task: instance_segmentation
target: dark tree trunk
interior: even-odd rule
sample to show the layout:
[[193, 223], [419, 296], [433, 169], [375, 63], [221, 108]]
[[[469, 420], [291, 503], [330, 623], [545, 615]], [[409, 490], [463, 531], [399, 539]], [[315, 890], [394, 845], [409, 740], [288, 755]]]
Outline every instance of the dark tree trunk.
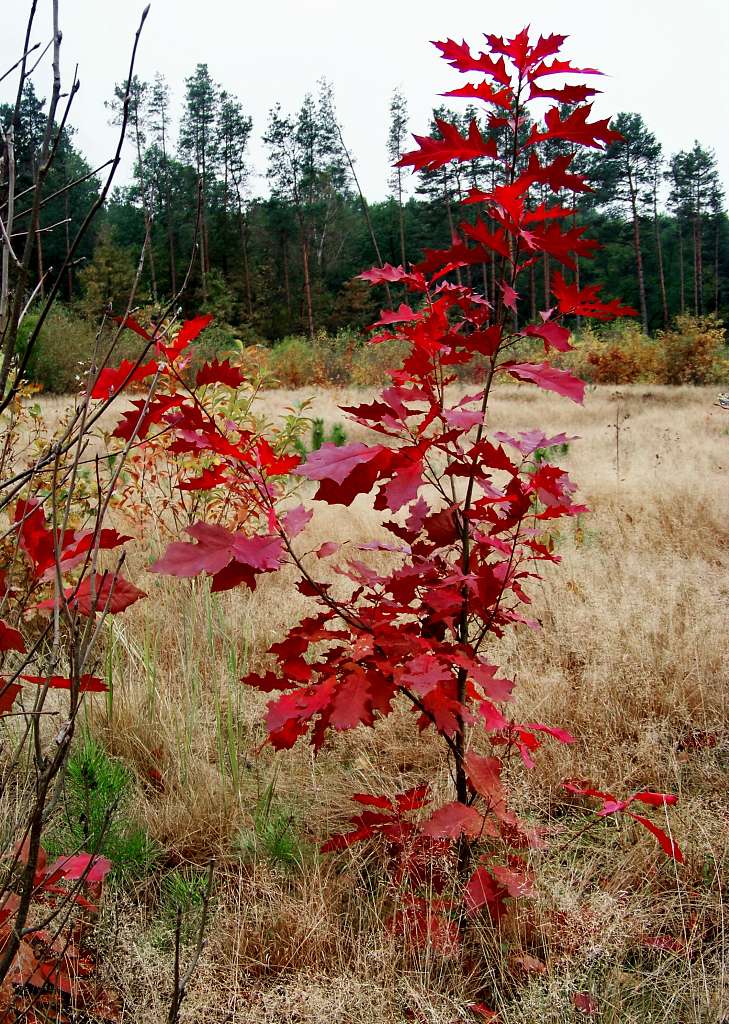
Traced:
[[662, 245], [658, 215], [657, 210], [657, 195], [654, 189], [653, 198], [653, 213], [655, 237], [660, 292], [661, 296], [663, 326], [667, 329], [669, 322], [669, 315], [666, 288]]

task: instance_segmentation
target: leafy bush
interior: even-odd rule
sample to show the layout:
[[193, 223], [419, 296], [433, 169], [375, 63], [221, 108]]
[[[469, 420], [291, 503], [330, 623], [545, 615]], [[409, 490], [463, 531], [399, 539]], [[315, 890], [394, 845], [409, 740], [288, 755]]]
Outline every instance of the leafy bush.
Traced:
[[686, 314], [677, 317], [671, 330], [659, 332], [655, 340], [643, 334], [637, 324], [622, 320], [608, 326], [588, 327], [576, 337], [574, 350], [560, 357], [560, 365], [572, 369], [589, 382], [597, 384], [626, 384], [638, 382], [673, 385], [690, 384], [698, 385], [729, 382], [729, 355], [725, 346], [725, 333], [721, 321], [714, 315], [702, 317]]
[[[77, 392], [82, 385], [95, 352], [98, 324], [66, 306], [57, 303], [52, 309], [46, 319], [37, 342], [34, 347], [27, 371], [27, 378], [47, 392], [60, 394]], [[128, 332], [124, 332], [115, 348], [113, 363], [125, 358], [136, 359], [141, 349], [141, 341]], [[38, 321], [38, 314], [30, 312], [22, 323], [20, 352], [25, 341]], [[100, 343], [100, 351], [105, 353], [111, 340], [111, 331], [106, 329]]]
[[716, 315], [698, 316], [683, 314], [676, 317], [673, 327], [669, 331], [659, 332], [658, 338], [662, 351], [663, 362], [661, 383], [672, 384], [696, 384], [725, 383], [729, 378], [727, 361], [725, 357], [722, 367], [720, 358], [723, 352], [726, 358], [726, 335], [721, 322]]

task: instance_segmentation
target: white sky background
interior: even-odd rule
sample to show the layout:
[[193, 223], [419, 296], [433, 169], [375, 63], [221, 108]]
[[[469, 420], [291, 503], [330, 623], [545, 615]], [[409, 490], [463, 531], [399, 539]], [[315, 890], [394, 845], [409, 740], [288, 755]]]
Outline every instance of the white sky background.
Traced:
[[[529, 22], [534, 32], [570, 34], [562, 54], [579, 66], [598, 67], [607, 77], [592, 80], [605, 94], [596, 98], [595, 115], [603, 117], [625, 110], [640, 112], [668, 155], [691, 146], [695, 138], [716, 151], [725, 189], [729, 192], [729, 3], [719, 0], [563, 0], [524, 0], [496, 3], [485, 0], [345, 0], [153, 0], [140, 47], [136, 73], [148, 80], [159, 70], [168, 79], [176, 119], [187, 77], [198, 62], [208, 63], [213, 79], [239, 98], [254, 121], [251, 148], [254, 193], [265, 194], [266, 152], [260, 140], [270, 107], [279, 100], [285, 111], [295, 111], [321, 75], [333, 82], [339, 117], [365, 193], [373, 201], [387, 194], [386, 140], [391, 92], [398, 85], [409, 103], [410, 130], [425, 135], [432, 106], [445, 101], [456, 107], [465, 100], [441, 101], [437, 95], [467, 80], [447, 65], [428, 40], [464, 37], [474, 51], [481, 48], [482, 32], [512, 36]], [[144, 3], [127, 0], [61, 0], [63, 83], [69, 84], [77, 61], [82, 87], [71, 112], [78, 147], [93, 165], [111, 156], [115, 136], [103, 104], [126, 74], [132, 40]], [[29, 0], [0, 0], [0, 75], [19, 57]], [[33, 41], [51, 38], [50, 0], [39, 0]], [[49, 57], [33, 76], [40, 95], [50, 93]], [[12, 78], [0, 84], [0, 101], [10, 99]], [[129, 180], [131, 152], [117, 181]]]

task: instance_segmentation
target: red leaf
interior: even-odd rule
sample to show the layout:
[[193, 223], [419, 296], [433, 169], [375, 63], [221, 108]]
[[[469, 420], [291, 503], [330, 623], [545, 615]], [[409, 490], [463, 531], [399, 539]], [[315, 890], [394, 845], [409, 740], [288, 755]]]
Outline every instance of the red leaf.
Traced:
[[487, 732], [493, 732], [508, 728], [509, 724], [508, 722], [494, 704], [487, 700], [484, 700], [479, 703], [479, 713], [484, 720], [484, 724]]
[[231, 388], [236, 389], [242, 384], [245, 378], [240, 368], [232, 366], [227, 358], [223, 363], [214, 358], [211, 363], [207, 363], [197, 372], [195, 384], [199, 387], [214, 383], [221, 383]]
[[[81, 614], [89, 616], [96, 612], [107, 612], [113, 614], [124, 610], [141, 598], [148, 595], [120, 576], [109, 572], [90, 574], [83, 580], [78, 588], [72, 586], [63, 592], [70, 607]], [[55, 606], [55, 599], [47, 599], [34, 607], [39, 610], [48, 609], [52, 610]]]
[[536, 153], [532, 152], [525, 172], [517, 178], [515, 183], [526, 189], [532, 184], [545, 184], [555, 193], [565, 189], [575, 192], [588, 192], [593, 190], [586, 184], [586, 178], [582, 175], [568, 173], [567, 168], [572, 164], [575, 154], [565, 154], [557, 157], [549, 164], [542, 166]]
[[637, 311], [631, 307], [621, 305], [620, 301], [616, 299], [606, 303], [596, 298], [601, 288], [597, 285], [591, 285], [579, 290], [576, 285], [567, 283], [559, 272], [553, 275], [551, 290], [557, 299], [560, 313], [587, 317], [605, 321], [624, 316], [637, 316]]
[[468, 778], [475, 790], [490, 803], [499, 803], [504, 801], [505, 793], [500, 776], [502, 764], [500, 758], [489, 756], [482, 756], [470, 751], [465, 757], [465, 765]]
[[527, 143], [529, 145], [551, 139], [559, 139], [602, 150], [609, 143], [622, 140], [620, 133], [609, 128], [609, 118], [589, 123], [587, 119], [592, 109], [592, 103], [575, 108], [563, 121], [560, 117], [559, 107], [553, 107], [548, 110], [545, 119], [546, 131], [540, 132], [537, 125], [533, 127]]
[[583, 256], [587, 258], [592, 258], [596, 249], [601, 247], [596, 240], [583, 238], [586, 227], [577, 227], [563, 232], [558, 222], [547, 223], [541, 230], [527, 231], [522, 231], [522, 235], [531, 249], [547, 252], [574, 271], [576, 264], [574, 256]]
[[131, 330], [146, 340], [151, 341], [152, 337], [138, 322], [135, 318], [128, 316], [124, 318], [120, 316], [114, 316], [112, 319], [123, 327]]
[[[97, 533], [93, 530], [74, 533], [72, 541], [61, 551], [60, 568], [62, 573], [66, 573], [86, 559], [89, 552], [93, 550], [112, 550], [131, 540], [129, 535], [121, 535], [114, 529], [103, 529]], [[47, 579], [54, 573], [53, 565], [44, 574]]]
[[529, 76], [530, 82], [537, 78], [555, 74], [587, 74], [602, 75], [603, 73], [596, 69], [590, 68], [577, 68], [571, 65], [570, 61], [560, 60], [555, 58], [551, 63], [542, 62], [537, 68], [530, 72]]
[[315, 497], [328, 503], [349, 505], [358, 494], [369, 492], [377, 478], [389, 467], [393, 456], [392, 450], [379, 444], [372, 446], [359, 442], [340, 446], [327, 442], [317, 451], [312, 452], [305, 463], [295, 470], [294, 474], [321, 482]]
[[461, 72], [480, 71], [506, 86], [511, 85], [511, 79], [502, 57], [496, 61], [487, 54], [481, 53], [474, 57], [464, 40], [460, 45], [453, 40], [449, 39], [444, 42], [436, 42], [432, 43], [441, 51], [442, 57], [453, 67]]
[[4, 652], [10, 650], [14, 650], [23, 653], [26, 651], [25, 643], [21, 634], [18, 630], [11, 627], [1, 619], [0, 621], [0, 652]]
[[358, 279], [364, 280], [372, 284], [395, 283], [402, 283], [406, 285], [412, 290], [421, 291], [425, 289], [426, 282], [423, 274], [416, 272], [408, 272], [401, 266], [393, 266], [386, 262], [383, 267], [375, 267], [358, 275]]
[[667, 794], [650, 791], [642, 791], [633, 795], [632, 799], [641, 801], [652, 806], [660, 806], [675, 805], [678, 801], [678, 797], [673, 794]]
[[396, 799], [397, 803], [397, 808], [400, 813], [404, 813], [413, 810], [419, 809], [429, 802], [428, 796], [430, 787], [426, 784], [421, 786], [415, 787], [397, 795]]
[[143, 399], [132, 402], [132, 408], [127, 410], [123, 415], [111, 435], [129, 441], [134, 437], [138, 440], [145, 438], [151, 425], [161, 422], [168, 411], [175, 406], [181, 405], [184, 400], [180, 395], [162, 395], [154, 397], [151, 401]]
[[486, 906], [494, 920], [498, 920], [503, 914], [506, 908], [504, 901], [505, 890], [493, 877], [485, 867], [478, 867], [472, 875], [464, 890], [464, 901], [467, 911], [473, 915]]
[[91, 399], [108, 399], [131, 384], [155, 375], [158, 371], [159, 365], [155, 360], [151, 360], [147, 363], [139, 366], [128, 360], [123, 360], [117, 368], [105, 368], [99, 375], [91, 391]]
[[311, 520], [314, 512], [310, 509], [306, 509], [303, 505], [299, 505], [285, 513], [281, 520], [289, 538], [297, 537], [305, 528]]
[[16, 683], [5, 683], [0, 677], [0, 715], [2, 715], [10, 713], [16, 698], [22, 690], [22, 686]]
[[498, 227], [493, 232], [482, 219], [478, 218], [474, 225], [467, 222], [461, 223], [460, 227], [464, 234], [489, 249], [511, 261], [511, 251], [506, 233], [503, 229]]
[[411, 166], [415, 169], [435, 170], [454, 160], [463, 162], [482, 157], [497, 158], [498, 152], [493, 138], [484, 139], [475, 120], [471, 121], [467, 137], [462, 136], [456, 127], [436, 117], [435, 122], [441, 134], [440, 139], [413, 135], [420, 149], [406, 154], [395, 165], [401, 167]]
[[[175, 542], [169, 545], [163, 557], [150, 566], [150, 571], [186, 578], [193, 577], [204, 572], [215, 577], [214, 590], [228, 589], [243, 582], [253, 589], [256, 573], [272, 571], [279, 567], [283, 548], [281, 537], [266, 535], [249, 537], [243, 532], [232, 533], [220, 525], [200, 522], [185, 530], [197, 543]], [[225, 569], [236, 573], [230, 581], [217, 578]], [[236, 567], [230, 566], [232, 562], [238, 563]]]
[[423, 948], [429, 945], [443, 955], [452, 955], [458, 947], [460, 938], [458, 924], [439, 912], [438, 901], [428, 900], [411, 896], [405, 908], [396, 912], [388, 923], [390, 930], [402, 935], [417, 947]]
[[263, 675], [256, 673], [250, 673], [239, 680], [244, 684], [251, 686], [264, 692], [284, 691], [290, 689], [292, 684], [290, 679], [281, 679], [269, 670]]
[[666, 855], [670, 857], [679, 863], [684, 863], [684, 856], [678, 844], [663, 830], [647, 818], [629, 811], [628, 814], [655, 836]]
[[551, 437], [539, 430], [521, 431], [518, 437], [514, 437], [502, 432], [495, 432], [493, 436], [498, 440], [509, 444], [516, 448], [524, 455], [529, 455], [541, 448], [549, 448], [559, 445], [567, 444], [579, 438], [575, 436], [569, 436], [563, 433]]
[[215, 318], [211, 315], [202, 315], [185, 322], [169, 346], [158, 341], [157, 347], [159, 352], [164, 355], [173, 362], [189, 344], [196, 339], [199, 335]]
[[591, 787], [589, 783], [584, 780], [567, 780], [562, 783], [563, 787], [566, 791], [576, 795], [591, 797], [604, 800], [611, 800], [615, 798], [611, 794]]
[[499, 670], [497, 666], [487, 664], [478, 658], [457, 651], [452, 657], [455, 664], [467, 670], [470, 678], [474, 680], [491, 700], [500, 701], [507, 701], [511, 699], [511, 693], [514, 687], [514, 682], [505, 678], [498, 678], [496, 674]]
[[48, 877], [59, 871], [66, 880], [80, 880], [85, 874], [85, 883], [97, 883], [102, 882], [113, 866], [111, 861], [104, 857], [82, 852], [74, 856], [58, 858], [47, 870]]
[[380, 319], [371, 325], [370, 329], [380, 326], [386, 326], [399, 323], [410, 322], [419, 318], [421, 315], [412, 310], [407, 304], [402, 303], [397, 310], [385, 310], [381, 311]]
[[498, 1024], [499, 1020], [499, 1014], [495, 1011], [482, 1003], [469, 1003], [468, 1008], [471, 1012], [477, 1015], [483, 1020], [492, 1024]]
[[323, 853], [335, 852], [347, 848], [355, 843], [371, 837], [374, 831], [368, 826], [363, 826], [347, 833], [337, 835], [332, 837], [321, 845], [320, 850]]
[[575, 742], [575, 738], [572, 734], [565, 730], [560, 728], [552, 727], [539, 723], [527, 723], [526, 728], [530, 730], [542, 732], [547, 734], [562, 743], [567, 744], [571, 744]]
[[538, 325], [530, 325], [524, 328], [521, 332], [522, 336], [539, 337], [543, 340], [545, 349], [553, 348], [557, 350], [565, 352], [571, 350], [573, 346], [569, 345], [570, 331], [555, 322], [550, 321], [546, 321]]
[[174, 542], [169, 545], [163, 557], [150, 566], [150, 571], [181, 577], [193, 577], [203, 572], [214, 574], [225, 568], [232, 559], [232, 551], [233, 535], [225, 528], [215, 524], [197, 523], [185, 530], [198, 543]]
[[641, 945], [647, 948], [673, 953], [678, 955], [682, 955], [686, 953], [687, 948], [685, 940], [664, 934], [652, 936], [645, 936], [641, 941]]
[[50, 566], [54, 565], [55, 551], [54, 536], [52, 531], [48, 529], [44, 512], [40, 502], [35, 499], [27, 501], [21, 499], [16, 504], [13, 521], [17, 524], [20, 547], [33, 564], [36, 576], [40, 575]]
[[370, 684], [366, 676], [361, 672], [351, 672], [346, 675], [337, 688], [332, 700], [329, 721], [332, 727], [338, 730], [347, 730], [355, 728], [360, 724], [369, 724], [372, 720], [369, 709], [372, 703], [371, 699]]
[[534, 383], [544, 390], [551, 391], [568, 398], [578, 404], [582, 404], [584, 399], [585, 382], [567, 371], [556, 369], [545, 362], [540, 364], [522, 363], [503, 363], [500, 368], [519, 380]]
[[[48, 688], [70, 690], [73, 683], [72, 679], [65, 677], [55, 675], [51, 676], [21, 675], [20, 678], [27, 682], [33, 683], [40, 686], [48, 685]], [[85, 674], [79, 677], [79, 692], [108, 692], [108, 687], [103, 679], [87, 674]]]
[[207, 468], [197, 477], [187, 479], [179, 482], [178, 486], [181, 491], [210, 490], [225, 484], [227, 479], [225, 466], [217, 465], [211, 469]]
[[510, 964], [514, 967], [518, 968], [527, 975], [534, 974], [539, 975], [545, 973], [547, 969], [546, 964], [540, 959], [529, 953], [521, 953], [510, 958]]
[[475, 99], [494, 104], [510, 111], [513, 95], [511, 88], [495, 89], [487, 82], [483, 81], [477, 85], [469, 83], [461, 88], [440, 94], [447, 97]]
[[375, 806], [385, 810], [394, 811], [394, 806], [389, 797], [365, 794], [352, 794], [351, 799], [364, 805]]
[[423, 459], [416, 449], [402, 448], [392, 459], [387, 469], [394, 474], [392, 480], [382, 488], [381, 495], [375, 503], [376, 508], [386, 507], [391, 511], [395, 512], [414, 501], [417, 496], [419, 489], [424, 485], [423, 472]]
[[454, 801], [439, 808], [426, 821], [421, 828], [422, 833], [435, 839], [458, 839], [461, 835], [465, 835], [469, 838], [475, 838], [481, 834], [484, 824], [483, 816], [472, 806]]
[[597, 95], [600, 91], [582, 84], [576, 85], [568, 85], [558, 88], [543, 89], [536, 85], [532, 82], [530, 88], [530, 99], [549, 98], [555, 100], [559, 103], [582, 103], [591, 96]]
[[519, 296], [513, 287], [506, 282], [501, 282], [499, 286], [502, 292], [504, 305], [515, 312], [517, 311], [517, 304]]
[[[516, 898], [531, 896], [533, 892], [533, 876], [523, 867], [516, 869], [510, 866], [490, 864], [490, 869], [494, 877], [506, 890], [509, 896]], [[523, 864], [518, 857], [513, 857], [514, 862]]]
[[575, 1008], [587, 1014], [593, 1015], [598, 1012], [599, 1006], [596, 1000], [587, 992], [574, 993], [572, 999]]

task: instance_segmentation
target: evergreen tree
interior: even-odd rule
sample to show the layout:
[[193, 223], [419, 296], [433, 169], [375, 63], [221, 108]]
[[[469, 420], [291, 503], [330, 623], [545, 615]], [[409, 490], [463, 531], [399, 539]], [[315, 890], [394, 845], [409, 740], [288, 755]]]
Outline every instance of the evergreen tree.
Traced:
[[[129, 92], [128, 115], [130, 130], [128, 138], [134, 148], [136, 156], [134, 172], [137, 183], [136, 196], [141, 204], [144, 216], [145, 230], [144, 248], [145, 256], [149, 263], [151, 282], [152, 299], [155, 305], [158, 301], [157, 279], [152, 239], [152, 229], [153, 219], [147, 179], [145, 173], [145, 154], [147, 143], [150, 85], [134, 75], [131, 81]], [[121, 124], [123, 114], [123, 102], [127, 92], [126, 83], [115, 85], [114, 100], [105, 104], [113, 113], [112, 124]]]
[[185, 80], [186, 92], [180, 129], [179, 148], [181, 156], [193, 163], [198, 178], [200, 191], [200, 262], [203, 302], [207, 297], [206, 277], [210, 269], [209, 247], [208, 208], [215, 178], [215, 172], [218, 155], [217, 148], [218, 136], [216, 131], [220, 96], [220, 91], [210, 74], [207, 64], [199, 63], [193, 74]]
[[228, 255], [232, 245], [230, 227], [230, 220], [235, 218], [239, 246], [243, 262], [244, 282], [248, 316], [252, 317], [252, 297], [244, 200], [249, 176], [246, 151], [252, 128], [252, 119], [244, 114], [240, 102], [226, 92], [221, 92], [218, 111], [216, 146], [222, 179], [222, 199], [221, 208], [223, 225], [221, 235], [223, 246], [221, 263], [224, 274], [228, 274]]
[[[702, 147], [697, 140], [690, 151], [682, 151], [672, 157], [668, 176], [670, 183], [669, 203], [678, 221], [681, 252], [681, 309], [685, 309], [684, 244], [687, 228], [691, 236], [693, 261], [693, 311], [701, 316], [705, 311], [704, 251], [705, 241], [705, 228], [708, 223], [713, 224], [715, 240], [719, 237], [720, 216], [723, 211], [724, 196], [713, 151]], [[717, 246], [714, 263], [715, 285], [715, 304], [718, 309], [718, 277], [719, 255]]]
[[[152, 144], [147, 154], [147, 162], [150, 168], [151, 179], [155, 192], [157, 207], [161, 214], [166, 229], [168, 258], [168, 272], [171, 294], [177, 293], [176, 252], [171, 204], [171, 181], [169, 148], [170, 128], [170, 99], [169, 88], [163, 76], [157, 73], [151, 86], [148, 102], [148, 121], [150, 138]], [[151, 149], [157, 150], [152, 154]]]
[[641, 237], [641, 218], [646, 212], [652, 196], [654, 184], [654, 165], [660, 156], [661, 148], [653, 133], [648, 130], [640, 114], [621, 112], [612, 120], [612, 127], [623, 135], [623, 141], [612, 142], [603, 153], [596, 154], [589, 160], [588, 171], [596, 190], [596, 199], [601, 205], [625, 209], [629, 214], [632, 230], [638, 295], [643, 331], [648, 332], [648, 315], [643, 255]]
[[397, 205], [398, 219], [398, 229], [400, 245], [400, 264], [407, 267], [405, 239], [403, 201], [404, 192], [403, 181], [403, 169], [397, 165], [406, 150], [408, 127], [408, 117], [407, 102], [399, 90], [395, 89], [392, 95], [390, 106], [390, 122], [387, 145], [387, 153], [391, 168], [389, 183], [391, 195]]

